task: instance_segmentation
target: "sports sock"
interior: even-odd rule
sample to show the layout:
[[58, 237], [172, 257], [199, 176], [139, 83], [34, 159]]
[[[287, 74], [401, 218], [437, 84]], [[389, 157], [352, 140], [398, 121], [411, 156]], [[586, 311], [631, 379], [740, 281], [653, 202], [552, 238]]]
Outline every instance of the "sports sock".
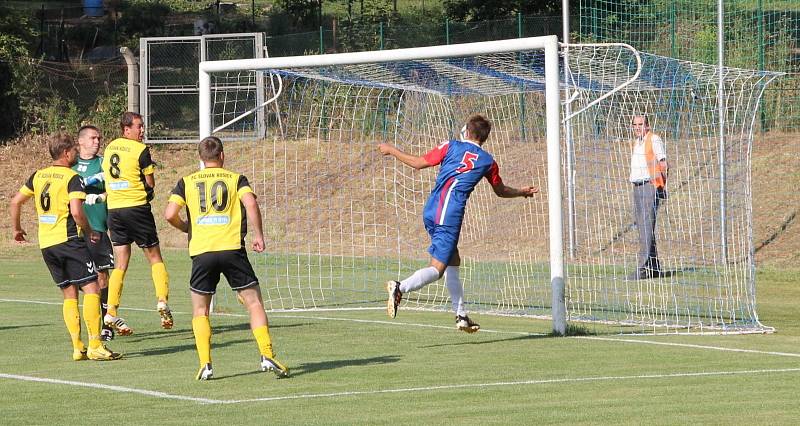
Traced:
[[118, 316], [117, 309], [120, 303], [121, 294], [123, 289], [123, 282], [126, 272], [125, 270], [114, 268], [109, 276], [108, 295], [107, 303], [108, 307], [107, 313], [115, 317]]
[[268, 325], [264, 325], [253, 330], [252, 332], [256, 340], [261, 354], [270, 358], [274, 358], [274, 355]]
[[104, 317], [107, 311], [108, 301], [108, 287], [100, 289], [100, 293], [101, 319]]
[[436, 281], [440, 278], [438, 270], [434, 266], [430, 266], [418, 270], [412, 275], [401, 282], [400, 291], [404, 293], [417, 290], [431, 283]]
[[100, 335], [100, 294], [84, 294], [83, 313], [84, 321], [86, 325], [89, 339], [89, 346], [91, 349], [95, 349], [101, 346]]
[[211, 328], [209, 318], [208, 316], [197, 316], [192, 319], [192, 327], [195, 338], [196, 347], [201, 367], [211, 362], [210, 346], [211, 342]]
[[156, 294], [158, 300], [166, 302], [168, 301], [169, 291], [169, 277], [165, 266], [163, 262], [159, 262], [151, 265], [151, 272]]
[[466, 312], [464, 308], [463, 297], [463, 287], [459, 275], [459, 266], [448, 266], [445, 271], [444, 278], [451, 300], [453, 309], [456, 315], [465, 316]]
[[85, 346], [80, 337], [81, 332], [80, 317], [78, 306], [78, 299], [64, 299], [63, 304], [63, 318], [70, 335], [74, 349], [84, 350]]

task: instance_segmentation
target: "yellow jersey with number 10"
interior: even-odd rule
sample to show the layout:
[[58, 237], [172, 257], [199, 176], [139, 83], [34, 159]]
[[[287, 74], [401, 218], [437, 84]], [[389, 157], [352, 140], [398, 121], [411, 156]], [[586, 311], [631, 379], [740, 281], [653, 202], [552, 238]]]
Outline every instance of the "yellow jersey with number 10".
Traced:
[[153, 189], [145, 184], [145, 175], [154, 174], [155, 165], [151, 157], [149, 147], [139, 141], [123, 138], [118, 138], [111, 142], [105, 149], [102, 166], [106, 186], [107, 198], [106, 202], [109, 210], [144, 205], [153, 199]]
[[168, 201], [187, 207], [187, 219], [189, 223], [189, 255], [194, 256], [208, 252], [232, 250], [238, 250], [244, 246], [244, 240], [247, 230], [246, 213], [240, 197], [253, 192], [245, 176], [220, 168], [212, 167], [191, 174], [178, 181]]

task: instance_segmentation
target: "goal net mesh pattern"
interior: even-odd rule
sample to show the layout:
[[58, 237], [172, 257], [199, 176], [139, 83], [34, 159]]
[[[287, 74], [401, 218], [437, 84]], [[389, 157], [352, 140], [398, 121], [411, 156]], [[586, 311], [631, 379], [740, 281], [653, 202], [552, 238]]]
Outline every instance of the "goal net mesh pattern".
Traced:
[[[422, 223], [421, 211], [435, 180], [437, 168], [417, 171], [379, 153], [376, 145], [386, 141], [411, 154], [422, 155], [445, 140], [456, 138], [467, 116], [483, 113], [494, 125], [485, 148], [495, 156], [505, 183], [514, 187], [537, 185], [542, 192], [529, 200], [496, 198], [489, 184], [479, 183], [468, 204], [459, 244], [466, 301], [471, 312], [548, 318], [552, 304], [549, 264], [543, 51], [529, 51], [468, 57], [305, 68], [211, 73], [214, 127], [244, 113], [251, 91], [236, 92], [235, 87], [253, 87], [253, 79], [266, 79], [269, 99], [280, 89], [278, 99], [236, 123], [214, 132], [226, 143], [226, 166], [246, 174], [258, 195], [264, 218], [267, 253], [253, 257], [268, 310], [317, 309], [372, 309], [385, 307], [385, 281], [404, 278], [430, 261], [426, 249], [431, 243]], [[723, 255], [720, 221], [720, 178], [715, 67], [644, 54], [640, 79], [596, 104], [591, 103], [631, 78], [638, 68], [632, 52], [621, 47], [572, 46], [568, 52], [568, 73], [562, 75], [562, 99], [576, 115], [562, 127], [563, 203], [568, 320], [612, 324], [624, 332], [763, 332], [756, 312], [750, 195], [750, 155], [754, 114], [764, 89], [776, 74], [724, 68], [726, 103], [725, 129], [726, 251]], [[656, 233], [664, 278], [636, 281], [626, 279], [635, 269], [638, 244], [629, 183], [631, 120], [634, 114], [647, 114], [654, 131], [663, 138], [671, 168], [668, 199], [659, 210]], [[450, 310], [448, 292], [442, 280], [405, 296], [401, 309]], [[247, 137], [257, 128], [264, 128], [260, 138]], [[219, 296], [218, 307], [236, 298]]]

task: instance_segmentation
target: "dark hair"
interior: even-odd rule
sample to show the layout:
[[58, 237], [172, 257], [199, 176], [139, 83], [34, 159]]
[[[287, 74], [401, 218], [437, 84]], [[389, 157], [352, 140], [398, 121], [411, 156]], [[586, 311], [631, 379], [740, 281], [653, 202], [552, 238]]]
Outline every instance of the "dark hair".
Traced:
[[76, 143], [72, 136], [64, 132], [58, 132], [51, 135], [48, 141], [48, 150], [53, 160], [58, 160], [62, 156], [64, 152], [75, 147]]
[[482, 143], [486, 141], [491, 131], [491, 124], [486, 118], [479, 114], [474, 114], [468, 118], [466, 126], [471, 135], [475, 138]]
[[135, 112], [127, 111], [123, 113], [120, 122], [120, 127], [123, 132], [126, 127], [131, 127], [135, 119], [138, 119], [142, 120], [142, 116]]
[[78, 133], [78, 138], [80, 138], [84, 135], [87, 130], [93, 130], [100, 134], [100, 129], [93, 125], [84, 125], [79, 128]]
[[213, 136], [209, 136], [201, 140], [198, 145], [198, 151], [200, 158], [204, 161], [212, 161], [219, 160], [220, 156], [223, 151], [223, 146], [222, 141], [218, 138]]
[[[644, 125], [649, 127], [649, 120], [647, 115], [643, 114], [636, 114], [632, 117], [635, 119], [637, 117], [642, 117], [643, 119], [643, 123]], [[633, 119], [632, 120], [633, 122]]]

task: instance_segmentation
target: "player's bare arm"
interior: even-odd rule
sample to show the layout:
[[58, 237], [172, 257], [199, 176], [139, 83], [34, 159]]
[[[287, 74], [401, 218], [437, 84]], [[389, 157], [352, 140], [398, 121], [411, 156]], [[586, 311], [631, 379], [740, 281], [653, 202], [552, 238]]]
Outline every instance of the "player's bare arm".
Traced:
[[529, 186], [520, 188], [516, 188], [508, 186], [502, 183], [493, 186], [493, 189], [496, 195], [502, 198], [531, 197], [535, 194], [539, 192], [539, 188], [536, 186]]
[[182, 207], [174, 202], [169, 202], [166, 208], [165, 213], [165, 218], [170, 225], [183, 232], [187, 234], [189, 230], [189, 226], [188, 222], [182, 219], [179, 214]]
[[389, 155], [393, 156], [403, 163], [418, 170], [430, 167], [432, 166], [424, 159], [424, 157], [407, 154], [390, 144], [382, 143], [377, 146], [379, 150], [384, 156]]
[[262, 223], [262, 217], [259, 206], [256, 201], [256, 197], [251, 193], [247, 193], [242, 196], [241, 200], [245, 208], [248, 217], [251, 221], [254, 229], [252, 243], [253, 250], [259, 253], [264, 251], [265, 247]]
[[21, 206], [31, 198], [31, 197], [18, 191], [12, 199], [10, 203], [11, 215], [13, 230], [13, 240], [20, 244], [26, 243], [26, 232], [22, 229], [20, 220]]
[[151, 188], [155, 188], [155, 183], [154, 174], [151, 173], [151, 174], [144, 175], [146, 185], [150, 187]]
[[75, 222], [84, 232], [89, 238], [92, 243], [98, 242], [101, 238], [101, 234], [93, 229], [90, 225], [84, 213], [83, 206], [83, 199], [70, 199], [70, 212]]

